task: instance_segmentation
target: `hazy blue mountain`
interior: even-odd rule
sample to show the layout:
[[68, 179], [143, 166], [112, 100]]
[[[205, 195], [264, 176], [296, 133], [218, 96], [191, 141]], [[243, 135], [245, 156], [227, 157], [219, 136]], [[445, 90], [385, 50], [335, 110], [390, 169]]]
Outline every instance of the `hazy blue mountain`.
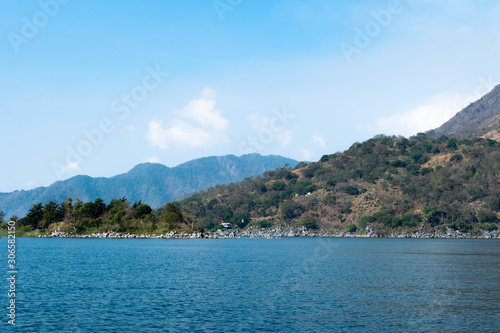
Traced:
[[41, 187], [27, 191], [17, 191], [9, 193], [0, 193], [0, 211], [4, 211], [7, 218], [14, 214], [20, 217], [24, 216], [32, 205], [39, 202], [46, 203], [51, 200], [60, 203], [68, 197], [77, 198], [83, 201], [92, 201], [100, 197], [107, 202], [114, 198], [119, 198], [125, 196], [132, 202], [141, 200], [155, 208], [178, 197], [221, 184], [228, 184], [232, 182], [238, 182], [248, 177], [257, 175], [265, 171], [283, 167], [287, 164], [291, 167], [295, 167], [299, 161], [275, 155], [263, 156], [256, 154], [250, 154], [239, 157], [232, 155], [208, 157], [192, 160], [171, 169], [162, 164], [150, 163], [139, 164], [128, 172], [109, 178], [100, 177], [96, 178], [81, 175], [62, 181], [58, 181], [47, 187]]

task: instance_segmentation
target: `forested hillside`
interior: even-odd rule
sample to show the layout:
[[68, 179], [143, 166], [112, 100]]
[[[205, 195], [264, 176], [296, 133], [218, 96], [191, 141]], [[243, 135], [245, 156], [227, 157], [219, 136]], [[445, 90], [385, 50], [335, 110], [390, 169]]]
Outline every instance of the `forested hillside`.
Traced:
[[240, 181], [247, 177], [259, 174], [267, 170], [272, 170], [286, 165], [295, 166], [299, 162], [292, 159], [274, 155], [264, 156], [257, 154], [249, 154], [237, 157], [233, 155], [206, 157], [193, 160], [172, 168], [156, 163], [146, 163], [137, 165], [127, 173], [108, 178], [101, 177], [97, 178], [80, 175], [63, 181], [59, 181], [47, 187], [41, 187], [27, 191], [17, 191], [10, 193], [0, 193], [0, 210], [8, 217], [13, 215], [24, 216], [33, 205], [39, 203], [46, 204], [51, 201], [56, 202], [63, 202], [67, 197], [78, 198], [85, 202], [100, 199], [109, 204], [113, 198], [127, 197], [131, 201], [137, 201], [141, 200], [156, 208], [175, 198], [220, 184], [227, 184]]
[[434, 139], [421, 134], [410, 138], [379, 136], [362, 143], [355, 143], [346, 152], [323, 156], [319, 162], [299, 166], [293, 169], [283, 169], [267, 172], [262, 177], [239, 184], [220, 186], [194, 195], [184, 200], [179, 204], [195, 216], [199, 227], [207, 229], [214, 228], [222, 221], [231, 222], [241, 227], [249, 225], [265, 227], [281, 224], [327, 229], [337, 227], [363, 231], [369, 224], [388, 231], [395, 229], [419, 229], [431, 230], [448, 228], [474, 233], [481, 229], [494, 230], [498, 222], [500, 207], [500, 144], [490, 139], [457, 140], [443, 136]]
[[346, 152], [323, 156], [319, 162], [308, 164], [302, 163], [294, 168], [279, 168], [243, 182], [217, 186], [195, 194], [179, 202], [171, 202], [156, 210], [139, 201], [132, 204], [126, 197], [114, 199], [108, 204], [99, 199], [85, 203], [77, 199], [33, 205], [26, 217], [18, 221], [17, 225], [25, 231], [32, 229], [55, 230], [78, 233], [104, 232], [163, 233], [170, 231], [206, 231], [221, 228], [221, 222], [229, 222], [242, 229], [252, 227], [264, 228], [282, 225], [327, 230], [340, 229], [364, 233], [367, 227], [376, 228], [380, 234], [389, 234], [395, 231], [443, 231], [451, 229], [471, 234], [496, 230], [500, 215], [500, 143], [490, 139], [458, 140], [444, 136], [433, 138], [420, 134], [411, 138], [379, 136], [362, 143], [355, 143]]

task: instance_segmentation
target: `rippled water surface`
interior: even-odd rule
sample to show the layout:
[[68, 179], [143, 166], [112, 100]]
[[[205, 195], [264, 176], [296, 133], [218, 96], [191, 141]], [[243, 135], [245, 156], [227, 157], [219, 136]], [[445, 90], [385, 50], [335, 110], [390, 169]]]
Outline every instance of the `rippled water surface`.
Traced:
[[[346, 239], [284, 239], [193, 240], [89, 239], [17, 239], [18, 270], [17, 317], [16, 331], [31, 332], [312, 332], [359, 331], [363, 332], [434, 331], [445, 332], [498, 331], [500, 326], [500, 240]], [[6, 238], [0, 240], [1, 252], [7, 261]], [[3, 283], [5, 291], [1, 293], [5, 310], [7, 283]], [[7, 327], [7, 319], [3, 314], [2, 329]]]

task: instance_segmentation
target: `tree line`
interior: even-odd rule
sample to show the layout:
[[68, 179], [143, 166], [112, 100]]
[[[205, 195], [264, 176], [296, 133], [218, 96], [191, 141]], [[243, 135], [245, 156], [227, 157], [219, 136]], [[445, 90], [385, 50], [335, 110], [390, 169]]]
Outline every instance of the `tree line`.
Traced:
[[[34, 204], [25, 217], [17, 220], [16, 227], [22, 231], [29, 231], [38, 230], [43, 232], [59, 230], [66, 232], [82, 234], [98, 232], [156, 233], [177, 230], [191, 231], [196, 229], [193, 216], [191, 215], [176, 202], [169, 203], [156, 212], [148, 205], [140, 201], [132, 204], [126, 197], [112, 200], [108, 205], [100, 197], [94, 201], [84, 203], [80, 199], [67, 198], [64, 202], [58, 203], [50, 201], [44, 205], [40, 203]], [[0, 224], [0, 228], [6, 227]]]
[[112, 231], [138, 233], [161, 233], [169, 231], [217, 230], [222, 222], [228, 222], [240, 228], [284, 225], [311, 228], [341, 228], [363, 232], [369, 225], [388, 232], [399, 229], [445, 230], [449, 228], [470, 233], [496, 230], [500, 215], [500, 143], [490, 139], [459, 140], [445, 136], [435, 138], [418, 134], [409, 138], [380, 135], [361, 143], [355, 142], [346, 152], [324, 155], [317, 163], [302, 163], [294, 168], [281, 168], [228, 185], [220, 185], [197, 193], [179, 202], [170, 202], [156, 210], [141, 202], [129, 203], [126, 198], [114, 199], [108, 204], [99, 199], [87, 203], [70, 198], [60, 203], [35, 204], [17, 224], [20, 228], [29, 229], [52, 230], [56, 229], [79, 233]]

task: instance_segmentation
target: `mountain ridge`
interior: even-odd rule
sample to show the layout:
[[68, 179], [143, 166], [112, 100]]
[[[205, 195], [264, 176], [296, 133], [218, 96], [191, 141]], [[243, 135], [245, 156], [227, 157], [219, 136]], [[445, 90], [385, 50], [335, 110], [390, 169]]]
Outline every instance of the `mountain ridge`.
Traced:
[[428, 131], [427, 134], [436, 137], [440, 135], [447, 135], [459, 139], [470, 139], [480, 137], [500, 141], [500, 85], [496, 85], [491, 91], [456, 114], [456, 115], [436, 129]]
[[171, 168], [159, 163], [142, 163], [135, 166], [127, 172], [110, 177], [93, 177], [85, 175], [78, 175], [65, 180], [55, 182], [48, 186], [44, 186], [29, 190], [17, 190], [12, 192], [0, 193], [0, 208], [8, 218], [12, 215], [23, 216], [32, 205], [39, 202], [46, 203], [51, 200], [57, 202], [63, 201], [68, 197], [78, 198], [84, 201], [91, 201], [100, 198], [107, 202], [114, 198], [126, 196], [131, 201], [142, 201], [149, 204], [153, 207], [157, 207], [175, 198], [217, 185], [240, 181], [248, 177], [257, 175], [265, 171], [272, 170], [287, 164], [293, 166], [297, 165], [299, 161], [276, 155], [263, 156], [258, 154], [252, 154], [237, 156], [231, 154], [223, 156], [211, 156], [192, 160]]
[[465, 234], [481, 235], [483, 231], [497, 230], [500, 223], [500, 184], [497, 179], [500, 175], [500, 142], [482, 138], [460, 140], [443, 136], [434, 138], [419, 134], [408, 139], [400, 137], [379, 135], [362, 143], [354, 143], [347, 151], [324, 156], [317, 162], [298, 166], [294, 169], [283, 169], [266, 172], [262, 177], [237, 184], [225, 185], [195, 194], [180, 201], [180, 207], [194, 215], [198, 229], [215, 230], [222, 222], [229, 222], [241, 228], [278, 228], [282, 226], [328, 230], [340, 229], [369, 234], [389, 235], [404, 232], [436, 232], [459, 231]]

